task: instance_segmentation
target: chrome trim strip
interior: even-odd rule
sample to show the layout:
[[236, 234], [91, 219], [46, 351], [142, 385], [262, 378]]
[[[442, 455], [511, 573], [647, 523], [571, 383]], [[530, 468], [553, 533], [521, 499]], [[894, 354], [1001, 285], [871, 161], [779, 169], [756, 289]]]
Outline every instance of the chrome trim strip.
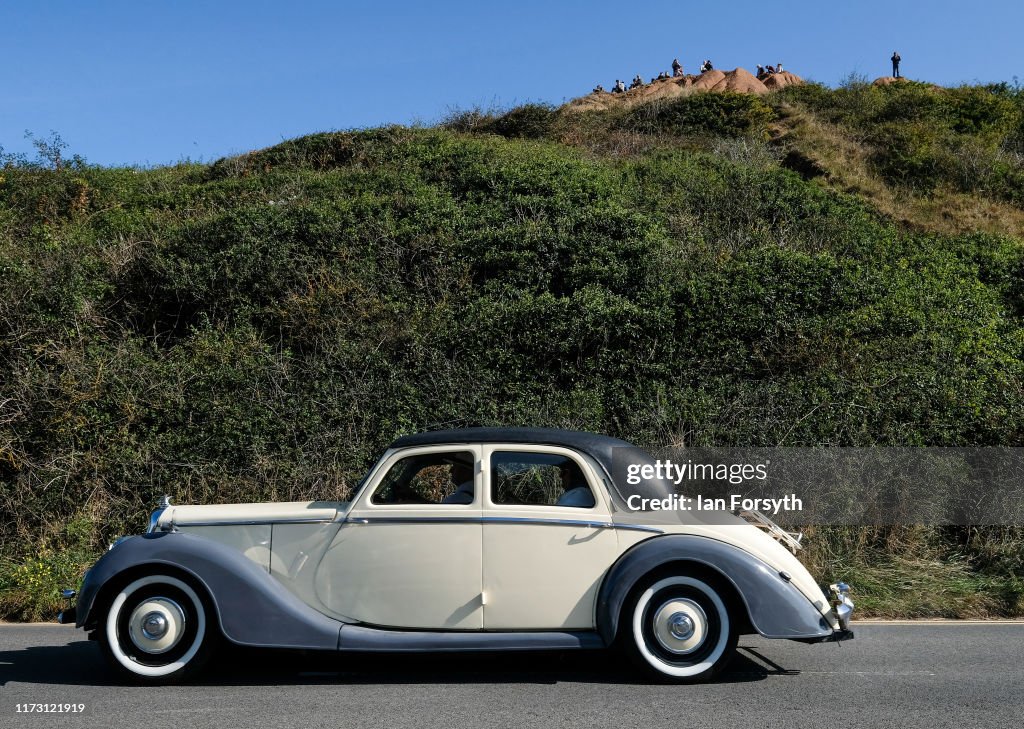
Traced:
[[177, 528], [186, 527], [213, 526], [234, 526], [243, 525], [248, 526], [282, 524], [324, 524], [333, 522], [335, 519], [311, 518], [284, 518], [280, 519], [246, 520], [225, 520], [194, 522], [181, 522], [175, 521], [171, 526]]
[[547, 525], [629, 530], [661, 534], [663, 530], [654, 527], [610, 522], [534, 517], [468, 516], [464, 517], [454, 516], [372, 517], [356, 517], [348, 516], [344, 522], [359, 524], [395, 524], [399, 523], [416, 524], [472, 523], [487, 524], [530, 524]]
[[365, 525], [370, 524], [450, 524], [461, 523], [474, 524], [481, 523], [481, 517], [358, 517], [348, 516], [342, 523], [348, 523]]
[[482, 523], [507, 524], [542, 524], [564, 526], [585, 526], [591, 528], [614, 528], [614, 524], [607, 522], [602, 522], [587, 520], [579, 520], [552, 518], [534, 517], [507, 517], [493, 516], [491, 517], [482, 517]]
[[665, 530], [654, 527], [641, 525], [621, 524], [617, 523], [613, 525], [615, 529], [638, 531], [657, 534], [664, 534]]
[[508, 517], [486, 516], [482, 518], [483, 523], [532, 523], [574, 526], [585, 526], [596, 528], [631, 530], [659, 533], [663, 533], [663, 530], [652, 527], [639, 525], [621, 524], [613, 522], [601, 522], [581, 520], [535, 517]]

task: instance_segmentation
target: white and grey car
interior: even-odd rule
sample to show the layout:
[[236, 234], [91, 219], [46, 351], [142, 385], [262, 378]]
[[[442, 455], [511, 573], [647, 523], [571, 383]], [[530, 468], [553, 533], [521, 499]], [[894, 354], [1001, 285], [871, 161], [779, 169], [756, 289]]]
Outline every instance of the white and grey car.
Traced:
[[[846, 640], [852, 608], [845, 585], [833, 586], [828, 597], [789, 549], [795, 542], [767, 519], [722, 515], [710, 522], [630, 509], [627, 501], [636, 491], [614, 475], [622, 454], [650, 461], [649, 455], [618, 439], [588, 433], [534, 428], [473, 428], [409, 435], [394, 442], [367, 474], [349, 501], [182, 506], [163, 501], [145, 534], [120, 540], [86, 573], [76, 604], [59, 617], [91, 632], [117, 671], [136, 682], [171, 682], [198, 671], [220, 640], [247, 646], [334, 651], [385, 652], [623, 648], [640, 668], [658, 680], [681, 682], [707, 680], [728, 662], [742, 633], [809, 642]], [[646, 483], [647, 497], [671, 486]]]

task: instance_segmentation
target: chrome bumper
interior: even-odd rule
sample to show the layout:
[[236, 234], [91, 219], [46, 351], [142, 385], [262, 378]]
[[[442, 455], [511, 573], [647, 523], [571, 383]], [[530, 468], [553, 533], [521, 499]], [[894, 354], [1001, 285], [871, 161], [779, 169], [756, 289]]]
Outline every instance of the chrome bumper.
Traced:
[[850, 586], [845, 583], [840, 582], [832, 585], [829, 588], [833, 595], [832, 602], [833, 610], [842, 631], [848, 631], [853, 611], [855, 606], [853, 602], [849, 597]]
[[67, 603], [64, 609], [57, 614], [57, 623], [62, 624], [76, 624], [77, 614], [76, 608], [73, 601], [77, 594], [76, 590], [70, 589], [65, 589], [61, 591], [61, 596]]
[[839, 642], [851, 640], [855, 637], [853, 632], [850, 628], [850, 622], [855, 605], [848, 595], [850, 588], [847, 584], [841, 582], [828, 586], [831, 593], [832, 614], [836, 619], [839, 627], [834, 629], [826, 635], [809, 639], [800, 639], [801, 642], [812, 643]]

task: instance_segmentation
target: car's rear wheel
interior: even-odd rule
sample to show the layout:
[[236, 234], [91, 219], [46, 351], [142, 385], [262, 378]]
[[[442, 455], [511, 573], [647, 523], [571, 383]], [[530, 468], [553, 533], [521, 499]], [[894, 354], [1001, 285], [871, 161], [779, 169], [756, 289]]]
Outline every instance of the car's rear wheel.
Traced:
[[706, 681], [720, 671], [732, 659], [737, 641], [736, 626], [727, 604], [711, 579], [683, 575], [660, 577], [637, 590], [622, 617], [622, 629], [626, 649], [636, 665], [650, 677], [664, 682], [681, 683]]
[[177, 577], [164, 574], [155, 574], [137, 578], [124, 586], [113, 596], [100, 623], [99, 642], [109, 662], [122, 678], [141, 683], [174, 683], [192, 675], [200, 669], [209, 658], [217, 632], [211, 621], [212, 612], [196, 587]]

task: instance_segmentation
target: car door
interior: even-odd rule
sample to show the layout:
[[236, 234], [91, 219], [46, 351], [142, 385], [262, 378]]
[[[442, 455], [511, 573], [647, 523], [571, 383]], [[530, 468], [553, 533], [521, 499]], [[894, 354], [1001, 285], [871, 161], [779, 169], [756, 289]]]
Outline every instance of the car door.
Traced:
[[334, 614], [381, 627], [428, 629], [479, 630], [483, 627], [480, 445], [409, 448], [391, 455], [361, 491], [320, 564], [316, 575], [318, 597]]
[[616, 531], [610, 527], [609, 505], [600, 481], [588, 461], [569, 449], [543, 446], [494, 446], [483, 448], [485, 492], [483, 503], [483, 560], [484, 626], [486, 630], [563, 629], [593, 629], [596, 596], [603, 576], [620, 553]]

